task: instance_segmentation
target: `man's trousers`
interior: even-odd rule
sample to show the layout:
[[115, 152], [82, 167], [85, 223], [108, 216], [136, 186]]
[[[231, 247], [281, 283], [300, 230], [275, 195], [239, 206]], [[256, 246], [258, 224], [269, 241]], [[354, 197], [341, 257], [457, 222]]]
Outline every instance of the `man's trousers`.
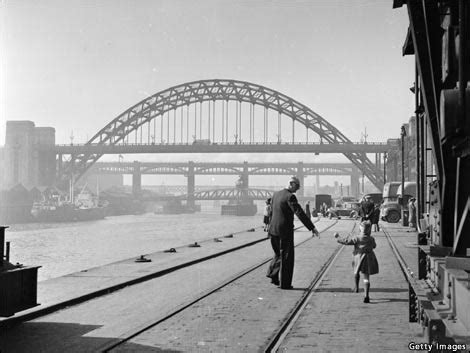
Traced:
[[292, 282], [294, 266], [294, 245], [293, 236], [282, 237], [270, 235], [271, 243], [274, 253], [275, 254], [269, 265], [267, 273], [267, 277], [271, 277], [273, 279], [280, 279], [280, 288], [288, 289], [292, 286]]

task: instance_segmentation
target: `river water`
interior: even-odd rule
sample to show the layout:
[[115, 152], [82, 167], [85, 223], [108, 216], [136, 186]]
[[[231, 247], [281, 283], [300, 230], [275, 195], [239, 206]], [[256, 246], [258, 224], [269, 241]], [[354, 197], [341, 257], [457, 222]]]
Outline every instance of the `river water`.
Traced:
[[209, 212], [180, 215], [159, 215], [151, 213], [139, 215], [112, 216], [102, 220], [86, 222], [44, 224], [37, 223], [11, 226], [6, 232], [6, 240], [11, 242], [10, 262], [14, 263], [18, 262], [28, 266], [42, 266], [38, 272], [38, 280], [41, 281], [52, 278], [117, 261], [155, 252], [186, 245], [196, 242], [200, 242], [232, 233], [262, 226], [262, 215], [250, 217], [222, 216], [215, 211]]

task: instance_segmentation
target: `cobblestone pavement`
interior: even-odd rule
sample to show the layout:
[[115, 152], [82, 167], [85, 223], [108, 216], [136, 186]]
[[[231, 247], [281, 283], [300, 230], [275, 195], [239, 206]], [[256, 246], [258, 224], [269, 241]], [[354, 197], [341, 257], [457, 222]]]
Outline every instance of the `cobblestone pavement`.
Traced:
[[192, 309], [181, 313], [135, 338], [128, 344], [122, 347], [117, 351], [124, 352], [139, 352], [139, 347], [158, 349], [165, 351], [206, 352], [256, 352], [263, 349], [299, 300], [318, 271], [334, 250], [339, 246], [333, 238], [334, 229], [345, 232], [353, 227], [353, 221], [345, 221], [339, 223], [333, 228], [323, 233], [320, 239], [311, 239], [296, 248], [295, 272], [294, 273], [293, 290], [282, 290], [271, 284], [265, 276], [267, 265], [234, 282], [217, 293], [201, 301]]
[[[332, 234], [336, 231], [345, 234], [351, 230], [354, 221], [342, 220], [319, 239], [313, 239], [304, 228], [296, 233], [296, 241], [307, 240], [295, 249], [294, 290], [282, 290], [271, 284], [265, 276], [267, 264], [239, 279], [193, 306], [134, 338], [118, 350], [124, 352], [255, 352], [263, 349], [298, 302], [323, 264], [338, 246]], [[260, 259], [271, 257], [272, 251], [267, 241], [258, 245], [247, 248], [238, 254], [216, 258], [157, 279], [151, 280], [23, 324], [8, 332], [0, 333], [0, 348], [2, 353], [19, 352], [96, 352], [116, 339], [145, 326], [212, 288], [223, 279], [251, 266]], [[414, 327], [408, 323], [408, 286], [383, 233], [377, 233], [376, 238], [378, 246], [376, 252], [380, 266], [380, 274], [372, 276], [371, 304], [362, 303], [363, 293], [355, 294], [350, 292], [352, 281], [351, 256], [352, 246], [344, 249], [284, 341], [280, 351], [293, 352], [365, 352], [389, 351], [408, 352], [408, 342], [423, 342]], [[408, 247], [407, 259], [412, 262], [415, 249], [413, 243], [414, 235], [405, 230], [391, 227], [390, 232], [397, 235], [396, 241], [399, 248]], [[329, 224], [322, 221], [321, 229]]]
[[[371, 302], [367, 304], [363, 303], [363, 289], [358, 293], [352, 293], [351, 288], [353, 284], [351, 257], [352, 246], [346, 246], [330, 269], [320, 285], [309, 301], [304, 312], [300, 316], [287, 336], [279, 351], [292, 352], [377, 352], [382, 351], [409, 352], [408, 346], [409, 342], [423, 342], [422, 338], [417, 335], [417, 328], [408, 322], [408, 285], [401, 270], [383, 233], [373, 233], [377, 243], [376, 254], [378, 259], [380, 270], [379, 274], [371, 276]], [[361, 277], [361, 287], [363, 282]]]
[[[15, 352], [98, 352], [119, 337], [124, 337], [137, 329], [145, 327], [191, 301], [199, 295], [217, 286], [222, 282], [259, 262], [263, 259], [268, 259], [273, 255], [269, 243], [266, 241], [220, 257], [178, 270], [167, 275], [134, 285], [98, 298], [53, 313], [24, 323], [5, 332], [0, 332], [0, 350], [4, 353]], [[102, 273], [96, 268], [95, 275], [100, 272], [100, 276], [95, 277], [88, 275], [97, 285], [107, 280], [106, 274], [112, 276], [114, 272], [109, 269]], [[200, 252], [211, 252], [211, 246], [237, 241], [239, 235], [222, 243], [209, 243], [193, 250]], [[305, 230], [300, 230], [296, 240], [311, 239], [311, 233]], [[262, 284], [274, 290], [262, 273]], [[134, 348], [139, 352], [146, 351], [149, 347], [139, 345]], [[259, 277], [253, 284], [254, 290], [259, 290]], [[332, 222], [328, 220], [319, 226], [320, 230]], [[130, 260], [128, 266], [133, 267], [137, 264]], [[181, 255], [189, 249], [181, 249], [181, 253], [174, 254]], [[160, 262], [156, 260], [150, 264], [155, 266]], [[257, 237], [256, 233], [249, 233], [252, 237]], [[263, 231], [261, 236], [267, 237]]]

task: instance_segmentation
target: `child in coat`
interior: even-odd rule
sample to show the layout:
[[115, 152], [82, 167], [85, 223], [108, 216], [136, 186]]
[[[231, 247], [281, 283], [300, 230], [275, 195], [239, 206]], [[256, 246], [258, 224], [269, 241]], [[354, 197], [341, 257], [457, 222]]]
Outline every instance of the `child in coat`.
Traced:
[[360, 224], [360, 234], [343, 238], [340, 237], [338, 233], [334, 233], [338, 243], [346, 245], [354, 245], [353, 256], [353, 264], [354, 282], [355, 286], [352, 291], [358, 293], [359, 289], [360, 272], [364, 277], [364, 284], [365, 292], [364, 303], [369, 303], [370, 299], [369, 298], [370, 285], [369, 276], [375, 274], [379, 273], [379, 266], [375, 254], [373, 250], [376, 246], [375, 240], [371, 235], [371, 225], [370, 221], [365, 221]]
[[266, 205], [265, 208], [263, 216], [264, 230], [266, 232], [268, 231], [270, 220], [272, 215], [272, 211], [271, 198], [268, 198], [265, 202]]

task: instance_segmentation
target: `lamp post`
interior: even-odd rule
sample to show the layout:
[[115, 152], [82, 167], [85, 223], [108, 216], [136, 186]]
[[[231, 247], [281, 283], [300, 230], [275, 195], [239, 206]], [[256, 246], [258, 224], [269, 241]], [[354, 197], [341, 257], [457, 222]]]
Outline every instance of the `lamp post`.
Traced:
[[386, 168], [387, 158], [387, 154], [386, 151], [383, 155], [383, 168], [384, 182], [384, 186], [385, 184], [387, 179], [386, 176]]
[[405, 173], [404, 169], [405, 165], [404, 161], [405, 157], [405, 150], [404, 146], [406, 133], [406, 130], [404, 125], [402, 125], [401, 128], [401, 183], [401, 196], [402, 216], [401, 214], [402, 221], [402, 225], [404, 226], [408, 226], [408, 210], [406, 209], [405, 194], [405, 185], [404, 187], [405, 179]]

